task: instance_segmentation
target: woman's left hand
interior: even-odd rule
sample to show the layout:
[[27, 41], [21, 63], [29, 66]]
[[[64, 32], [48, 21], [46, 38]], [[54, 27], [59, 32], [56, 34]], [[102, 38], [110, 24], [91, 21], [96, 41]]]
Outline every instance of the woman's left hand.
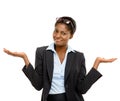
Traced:
[[97, 57], [94, 63], [93, 67], [96, 69], [97, 69], [100, 63], [110, 63], [116, 60], [118, 58], [111, 58], [107, 59], [99, 57]]

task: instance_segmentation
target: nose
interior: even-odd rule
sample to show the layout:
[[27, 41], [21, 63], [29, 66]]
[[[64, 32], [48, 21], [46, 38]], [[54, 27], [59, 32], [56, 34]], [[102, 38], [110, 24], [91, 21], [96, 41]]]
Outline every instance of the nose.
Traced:
[[62, 35], [60, 33], [56, 33], [55, 36], [57, 38], [58, 38]]

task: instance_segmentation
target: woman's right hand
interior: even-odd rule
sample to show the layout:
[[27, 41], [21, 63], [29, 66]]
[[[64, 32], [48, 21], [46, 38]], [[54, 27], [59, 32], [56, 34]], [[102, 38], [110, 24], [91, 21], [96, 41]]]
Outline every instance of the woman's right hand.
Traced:
[[5, 48], [2, 50], [9, 55], [13, 56], [18, 57], [24, 58], [26, 54], [23, 52], [13, 52], [9, 50], [8, 50]]
[[26, 66], [26, 68], [29, 64], [30, 63], [27, 56], [24, 52], [13, 52], [5, 48], [2, 50], [9, 55], [17, 57], [23, 58], [24, 61]]

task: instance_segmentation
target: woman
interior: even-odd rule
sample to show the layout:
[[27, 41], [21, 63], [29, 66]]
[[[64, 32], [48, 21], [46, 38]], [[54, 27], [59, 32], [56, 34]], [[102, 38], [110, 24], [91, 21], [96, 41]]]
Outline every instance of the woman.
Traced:
[[76, 23], [74, 19], [70, 17], [66, 16], [65, 16], [58, 18], [55, 24], [55, 28], [53, 33], [53, 37], [54, 43], [53, 43], [48, 46], [38, 47], [36, 50], [35, 69], [34, 69], [27, 56], [24, 52], [12, 52], [4, 48], [4, 52], [10, 55], [20, 57], [24, 60], [25, 64], [23, 71], [28, 78], [31, 82], [34, 87], [38, 90], [40, 90], [43, 88], [41, 101], [84, 101], [82, 94], [85, 94], [94, 83], [102, 76], [97, 70], [98, 67], [100, 63], [104, 62], [112, 62], [116, 60], [116, 58], [107, 59], [99, 57], [97, 57], [91, 69], [88, 74], [86, 74], [85, 59], [84, 54], [81, 52], [74, 50], [68, 45], [68, 41], [73, 38], [73, 36], [76, 30]]

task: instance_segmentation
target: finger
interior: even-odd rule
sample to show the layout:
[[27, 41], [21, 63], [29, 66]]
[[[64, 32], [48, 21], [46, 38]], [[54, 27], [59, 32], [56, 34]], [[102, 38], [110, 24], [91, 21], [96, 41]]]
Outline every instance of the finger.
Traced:
[[3, 47], [3, 51], [6, 52], [8, 50], [4, 48]]
[[106, 59], [106, 62], [112, 62], [116, 60], [118, 58], [113, 58], [109, 59]]
[[9, 53], [9, 50], [8, 50], [4, 48], [3, 50], [5, 53]]
[[116, 58], [112, 58], [112, 62], [118, 59]]
[[9, 55], [14, 55], [13, 52], [10, 51], [4, 48], [4, 52], [8, 54]]

